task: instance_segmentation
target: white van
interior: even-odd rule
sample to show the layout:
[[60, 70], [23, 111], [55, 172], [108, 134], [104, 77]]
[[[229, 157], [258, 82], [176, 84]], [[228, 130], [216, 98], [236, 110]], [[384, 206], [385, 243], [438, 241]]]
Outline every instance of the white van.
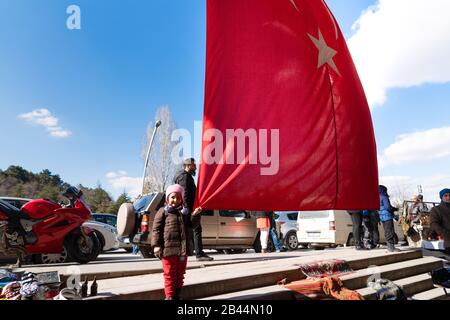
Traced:
[[[327, 210], [325, 211], [299, 211], [297, 222], [297, 235], [298, 241], [301, 246], [322, 247], [353, 246], [354, 242], [351, 216], [346, 210]], [[394, 221], [394, 225], [396, 234], [396, 243], [399, 239], [404, 240], [404, 236], [399, 223]], [[382, 225], [379, 225], [380, 241], [381, 243], [385, 242], [384, 231]]]

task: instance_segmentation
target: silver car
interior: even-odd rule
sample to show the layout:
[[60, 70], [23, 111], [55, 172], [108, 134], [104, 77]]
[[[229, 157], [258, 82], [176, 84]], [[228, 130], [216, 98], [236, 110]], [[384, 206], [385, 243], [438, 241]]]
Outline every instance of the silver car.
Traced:
[[[92, 220], [102, 223], [107, 224], [115, 228], [117, 227], [117, 215], [106, 213], [93, 213], [92, 216]], [[116, 231], [116, 236], [118, 243], [118, 248], [126, 250], [128, 252], [132, 252], [133, 250], [133, 246], [129, 238], [117, 236], [117, 232]]]
[[[247, 249], [253, 249], [257, 252], [261, 252], [261, 247], [259, 239], [259, 231], [256, 227], [256, 216], [250, 212], [242, 210], [238, 211], [226, 210], [213, 210], [209, 211], [203, 211], [201, 220], [203, 247], [207, 249], [223, 250], [230, 253], [238, 253], [243, 252]], [[118, 217], [118, 229], [119, 235], [133, 237], [132, 242], [138, 245], [142, 255], [146, 258], [153, 257], [150, 246], [150, 232], [154, 217], [158, 209], [164, 206], [165, 200], [165, 193], [153, 193], [141, 197], [132, 204], [123, 204], [119, 210]], [[143, 231], [142, 224], [143, 220], [145, 225], [145, 230]]]
[[296, 225], [297, 223], [298, 211], [291, 212], [275, 212], [274, 217], [278, 228], [281, 234], [282, 243], [287, 249], [292, 251], [297, 249], [299, 244], [298, 242]]

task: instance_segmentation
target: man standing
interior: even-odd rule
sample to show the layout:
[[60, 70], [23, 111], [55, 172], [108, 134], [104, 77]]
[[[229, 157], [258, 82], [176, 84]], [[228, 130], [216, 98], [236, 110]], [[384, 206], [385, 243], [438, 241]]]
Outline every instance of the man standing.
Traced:
[[364, 245], [362, 239], [362, 231], [363, 215], [363, 211], [353, 210], [349, 210], [348, 212], [351, 216], [353, 228], [353, 237], [355, 244], [355, 249], [358, 250], [367, 250], [367, 249]]
[[[196, 174], [197, 167], [196, 166], [195, 159], [191, 158], [187, 158], [183, 163], [183, 169], [175, 175], [174, 179], [174, 183], [181, 185], [184, 189], [184, 206], [189, 209], [191, 213], [193, 212], [194, 204], [196, 193], [196, 186], [193, 178]], [[194, 248], [197, 260], [200, 261], [212, 261], [214, 258], [210, 257], [203, 252], [202, 235], [202, 228], [200, 222], [197, 227], [193, 229]]]
[[450, 254], [450, 189], [447, 188], [442, 190], [439, 194], [441, 199], [441, 204], [437, 206], [432, 208], [430, 217], [431, 229], [439, 235], [444, 237], [444, 245], [446, 254]]
[[427, 207], [423, 202], [423, 195], [419, 194], [419, 195], [413, 197], [412, 199], [413, 203], [408, 206], [407, 211], [408, 215], [408, 219], [411, 224], [419, 224], [420, 222], [420, 213], [422, 212], [426, 212], [428, 211]]
[[363, 220], [366, 231], [364, 235], [364, 241], [365, 239], [368, 243], [369, 244], [365, 247], [370, 247], [370, 249], [375, 249], [378, 247], [379, 241], [379, 234], [378, 225], [380, 221], [379, 218], [378, 211], [370, 210], [364, 210], [363, 213]]

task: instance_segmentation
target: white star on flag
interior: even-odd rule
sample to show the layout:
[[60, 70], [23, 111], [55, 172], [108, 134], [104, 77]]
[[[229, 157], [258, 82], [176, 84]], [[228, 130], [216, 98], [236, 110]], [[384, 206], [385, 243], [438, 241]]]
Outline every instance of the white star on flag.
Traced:
[[337, 53], [337, 51], [328, 46], [324, 39], [324, 38], [319, 28], [319, 37], [318, 39], [308, 33], [309, 38], [310, 38], [318, 49], [319, 50], [318, 65], [318, 69], [324, 65], [324, 64], [328, 64], [340, 77], [340, 72], [335, 64], [333, 59], [334, 57]]

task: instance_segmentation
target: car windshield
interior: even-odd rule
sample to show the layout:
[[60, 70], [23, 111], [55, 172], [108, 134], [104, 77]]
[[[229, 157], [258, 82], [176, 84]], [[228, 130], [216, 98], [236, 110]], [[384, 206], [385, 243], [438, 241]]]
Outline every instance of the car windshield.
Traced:
[[233, 210], [220, 210], [219, 213], [220, 216], [225, 217], [242, 218], [246, 218], [247, 216], [246, 212], [242, 211]]
[[138, 213], [146, 209], [147, 207], [155, 197], [157, 193], [153, 193], [145, 196], [144, 196], [136, 201], [135, 201], [133, 205], [136, 212]]
[[16, 207], [12, 205], [8, 202], [4, 200], [1, 200], [0, 198], [0, 208], [4, 207], [4, 210], [9, 211], [7, 210], [12, 211], [17, 211], [20, 210]]
[[298, 216], [298, 212], [291, 212], [293, 213], [288, 213], [287, 215], [289, 220], [294, 220], [296, 221]]
[[297, 220], [297, 218], [298, 212], [288, 211], [286, 212], [277, 212], [274, 214], [274, 218], [277, 219], [285, 217], [290, 220]]
[[324, 218], [328, 218], [329, 216], [329, 212], [327, 211], [319, 211], [315, 212], [300, 212], [299, 211], [300, 219], [311, 219]]
[[116, 227], [117, 225], [117, 217], [113, 216], [109, 216], [109, 215], [105, 217], [106, 223], [112, 226]]
[[117, 218], [116, 216], [101, 214], [93, 214], [93, 220], [94, 220], [98, 222], [105, 223], [114, 227], [118, 226], [117, 225]]

